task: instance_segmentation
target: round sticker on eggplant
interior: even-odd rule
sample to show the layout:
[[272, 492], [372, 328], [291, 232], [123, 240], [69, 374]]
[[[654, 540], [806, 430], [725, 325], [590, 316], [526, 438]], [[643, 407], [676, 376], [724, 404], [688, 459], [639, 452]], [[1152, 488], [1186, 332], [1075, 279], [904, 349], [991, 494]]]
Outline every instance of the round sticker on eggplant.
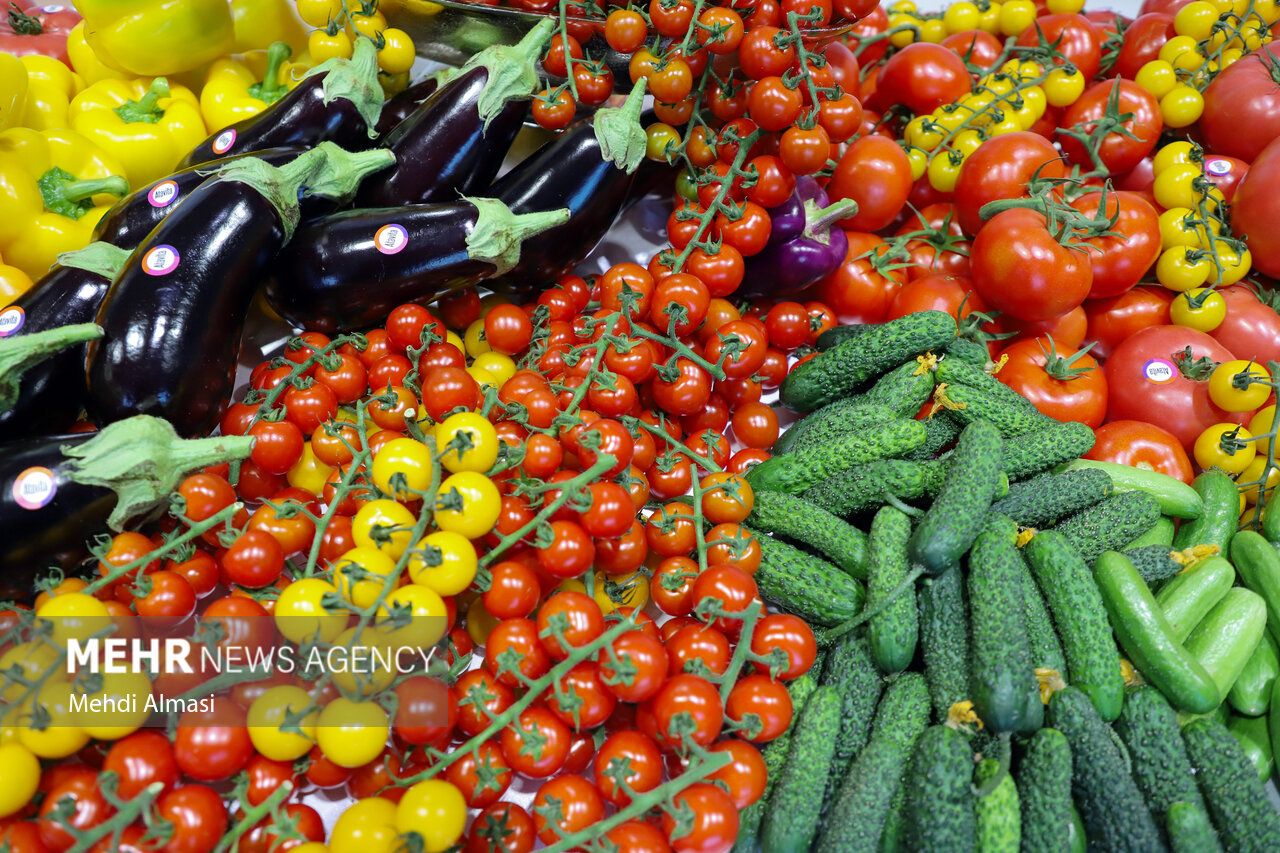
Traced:
[[1156, 358], [1146, 362], [1143, 367], [1143, 373], [1146, 380], [1155, 384], [1164, 384], [1173, 380], [1177, 375], [1177, 367], [1171, 362], [1164, 359]]
[[148, 202], [155, 208], [162, 208], [171, 205], [176, 199], [178, 195], [178, 185], [173, 180], [167, 180], [154, 185], [147, 195]]
[[396, 254], [403, 250], [407, 243], [407, 232], [405, 228], [397, 224], [390, 224], [382, 227], [376, 232], [374, 238], [375, 246], [379, 252], [389, 255]]
[[218, 135], [215, 139], [212, 146], [215, 153], [222, 154], [229, 150], [235, 142], [237, 137], [236, 129], [228, 128]]
[[149, 275], [156, 276], [166, 275], [176, 269], [180, 260], [179, 254], [175, 248], [169, 245], [162, 245], [151, 248], [144, 256], [142, 260], [143, 271]]
[[24, 509], [37, 510], [47, 505], [56, 495], [56, 480], [54, 474], [48, 468], [36, 466], [24, 470], [15, 479], [11, 491], [14, 501]]
[[11, 306], [0, 312], [0, 338], [7, 337], [16, 333], [22, 328], [25, 322], [25, 313], [24, 309], [18, 306]]

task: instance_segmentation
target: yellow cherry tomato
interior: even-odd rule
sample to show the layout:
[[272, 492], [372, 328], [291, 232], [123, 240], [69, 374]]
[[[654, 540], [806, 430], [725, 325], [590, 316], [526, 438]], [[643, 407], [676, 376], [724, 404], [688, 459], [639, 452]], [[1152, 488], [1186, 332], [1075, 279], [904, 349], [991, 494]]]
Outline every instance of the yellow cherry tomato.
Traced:
[[1221, 230], [1216, 220], [1202, 220], [1194, 210], [1184, 207], [1174, 207], [1163, 211], [1158, 218], [1162, 244], [1165, 249], [1181, 246], [1203, 249], [1207, 249], [1211, 244], [1211, 233], [1216, 233]]
[[1193, 143], [1184, 140], [1168, 143], [1157, 150], [1153, 158], [1153, 172], [1158, 175], [1173, 166], [1181, 164], [1193, 164], [1192, 153], [1199, 148]]
[[[418, 584], [408, 584], [393, 591], [378, 612], [378, 627], [394, 651], [398, 649], [425, 649], [434, 646], [448, 631], [447, 608], [441, 596], [434, 590]], [[407, 614], [408, 623], [397, 625], [402, 617], [392, 614]]]
[[463, 337], [466, 354], [474, 358], [491, 350], [484, 336], [484, 322], [482, 317], [472, 322], [465, 331]]
[[387, 28], [387, 22], [385, 16], [379, 11], [375, 11], [368, 14], [361, 12], [355, 12], [351, 14], [349, 19], [352, 27], [356, 33], [376, 41], [378, 35]]
[[927, 169], [927, 174], [930, 185], [939, 192], [953, 192], [958, 181], [958, 177], [962, 162], [956, 162], [948, 151], [937, 152], [930, 160]]
[[464, 471], [453, 474], [444, 480], [438, 492], [435, 521], [440, 530], [456, 532], [469, 539], [477, 539], [492, 530], [499, 516], [501, 505], [501, 497], [497, 488], [490, 479], [477, 472]]
[[1252, 261], [1251, 254], [1247, 248], [1239, 252], [1226, 243], [1221, 242], [1217, 243], [1218, 260], [1222, 270], [1215, 269], [1211, 276], [1217, 283], [1225, 286], [1233, 284], [1241, 280], [1250, 270]]
[[1049, 12], [1055, 14], [1076, 14], [1083, 10], [1084, 6], [1084, 0], [1047, 0], [1046, 6]]
[[1243, 412], [1257, 410], [1271, 394], [1270, 376], [1265, 367], [1253, 361], [1237, 359], [1221, 363], [1214, 370], [1209, 379], [1209, 395], [1214, 404], [1228, 412]]
[[1213, 271], [1212, 260], [1205, 256], [1193, 257], [1192, 253], [1200, 251], [1191, 248], [1178, 246], [1164, 250], [1157, 260], [1156, 275], [1160, 283], [1167, 288], [1179, 292], [1184, 292], [1204, 285]]
[[28, 687], [8, 675], [14, 668], [22, 680], [30, 682], [37, 681], [53, 671], [52, 679], [67, 681], [66, 664], [60, 656], [63, 649], [38, 640], [15, 645], [0, 655], [0, 672], [3, 676], [0, 699], [9, 704], [18, 702], [28, 691]]
[[388, 578], [395, 573], [395, 561], [378, 549], [366, 546], [349, 549], [333, 565], [334, 582], [340, 594], [359, 608], [366, 608], [373, 605], [386, 587]]
[[310, 577], [293, 581], [282, 591], [273, 608], [274, 621], [282, 636], [296, 643], [312, 640], [331, 643], [347, 625], [349, 615], [344, 611], [328, 611], [323, 602], [326, 594], [338, 595], [338, 589], [323, 578]]
[[[915, 41], [921, 25], [920, 19], [910, 14], [889, 14], [889, 29], [896, 29], [901, 27], [888, 38], [893, 46], [901, 48], [911, 44]], [[916, 27], [915, 32], [908, 27]]]
[[[316, 722], [320, 712], [312, 706], [312, 699], [302, 687], [290, 685], [278, 685], [267, 690], [252, 702], [247, 714], [248, 732], [256, 750], [269, 759], [277, 761], [293, 761], [308, 753], [314, 743]], [[290, 730], [296, 727], [299, 731]]]
[[1199, 195], [1194, 187], [1194, 182], [1203, 175], [1200, 166], [1191, 164], [1174, 164], [1156, 174], [1153, 186], [1153, 193], [1158, 203], [1165, 208], [1182, 207], [1194, 209]]
[[[464, 471], [487, 472], [497, 460], [499, 445], [497, 434], [493, 425], [486, 417], [474, 412], [459, 412], [448, 417], [434, 428], [434, 436], [443, 467], [452, 473]], [[465, 449], [459, 450], [449, 445], [456, 441]]]
[[431, 534], [420, 541], [411, 553], [408, 565], [409, 575], [413, 582], [433, 590], [441, 596], [458, 595], [470, 586], [477, 572], [478, 560], [475, 548], [467, 537], [457, 532], [443, 530]]
[[477, 645], [483, 645], [491, 632], [500, 621], [486, 610], [481, 596], [476, 596], [467, 608], [466, 629], [473, 642]]
[[413, 530], [417, 520], [412, 512], [396, 501], [387, 498], [366, 502], [357, 512], [352, 521], [352, 536], [357, 546], [380, 550], [393, 560], [398, 560], [410, 544]]
[[960, 154], [962, 159], [966, 159], [980, 147], [985, 140], [977, 131], [970, 129], [959, 131], [952, 140], [950, 144], [953, 149]]
[[123, 673], [104, 673], [99, 691], [85, 696], [88, 701], [99, 699], [104, 700], [100, 711], [93, 710], [91, 706], [75, 715], [75, 722], [87, 736], [101, 740], [117, 740], [135, 732], [144, 724], [150, 715], [150, 710], [146, 706], [152, 691], [151, 681], [145, 673], [139, 672]]
[[1254, 435], [1259, 455], [1266, 455], [1269, 451], [1271, 435], [1275, 428], [1276, 405], [1272, 404], [1260, 409], [1249, 422], [1248, 429]]
[[354, 768], [368, 763], [376, 758], [386, 745], [389, 734], [388, 717], [382, 707], [373, 702], [357, 702], [340, 697], [330, 701], [321, 712], [316, 724], [316, 740], [326, 758], [343, 767]]
[[1194, 288], [1176, 295], [1170, 306], [1170, 319], [1175, 324], [1208, 333], [1219, 327], [1226, 317], [1226, 304], [1220, 293], [1203, 288]]
[[649, 580], [643, 573], [636, 571], [617, 576], [597, 575], [594, 582], [594, 598], [604, 614], [612, 613], [620, 607], [642, 609], [647, 605], [650, 598]]
[[[1280, 467], [1272, 466], [1267, 470], [1267, 458], [1264, 453], [1259, 452], [1252, 463], [1236, 477], [1242, 496], [1247, 504], [1252, 505], [1258, 503], [1259, 487], [1264, 485], [1269, 505], [1276, 485], [1280, 483]], [[1263, 485], [1263, 471], [1267, 471], [1266, 481]]]
[[1242, 473], [1256, 458], [1256, 444], [1251, 441], [1252, 435], [1248, 430], [1233, 423], [1221, 423], [1209, 427], [1198, 436], [1193, 447], [1193, 455], [1200, 468], [1207, 469], [1216, 466], [1230, 474]]
[[441, 853], [454, 845], [463, 834], [467, 817], [467, 805], [460, 791], [452, 784], [444, 780], [432, 779], [416, 783], [406, 790], [397, 807], [396, 824], [401, 834], [416, 835], [425, 853]]
[[[90, 736], [75, 723], [79, 715], [72, 708], [72, 684], [66, 681], [44, 683], [37, 694], [20, 704], [18, 739], [21, 744], [39, 758], [60, 759], [72, 755], [89, 743]], [[33, 727], [38, 723], [40, 728]]]
[[918, 180], [923, 177], [926, 171], [928, 162], [927, 154], [922, 148], [911, 148], [906, 151], [911, 171], [913, 180]]
[[1083, 74], [1078, 70], [1068, 73], [1064, 68], [1053, 68], [1041, 85], [1044, 90], [1048, 103], [1056, 107], [1064, 107], [1073, 104], [1083, 93], [1085, 85]]
[[1157, 59], [1146, 62], [1138, 71], [1134, 79], [1137, 84], [1158, 99], [1162, 98], [1178, 86], [1177, 73], [1171, 64], [1164, 60]]
[[69, 639], [74, 639], [83, 642], [96, 633], [113, 624], [105, 604], [92, 596], [77, 592], [55, 596], [43, 604], [36, 613], [37, 621], [48, 621], [52, 629], [52, 640], [55, 645], [65, 647]]
[[296, 0], [296, 6], [299, 17], [310, 26], [317, 28], [324, 28], [331, 22], [338, 19], [343, 12], [342, 0]]
[[377, 52], [377, 60], [379, 67], [389, 75], [398, 75], [408, 72], [412, 67], [416, 59], [416, 48], [410, 36], [400, 28], [388, 27], [382, 31], [383, 47]]
[[331, 35], [323, 29], [317, 29], [311, 33], [308, 39], [308, 51], [314, 61], [318, 64], [333, 58], [350, 59], [354, 48], [350, 38], [342, 29]]
[[427, 447], [417, 440], [408, 437], [393, 439], [377, 451], [372, 460], [371, 475], [374, 484], [385, 493], [399, 500], [420, 499], [420, 494], [430, 486], [432, 474], [432, 463], [431, 454]]
[[339, 817], [334, 826], [329, 843], [329, 853], [392, 853], [401, 848], [400, 832], [397, 826], [397, 805], [384, 798], [375, 796], [353, 802]]
[[986, 9], [982, 11], [978, 28], [983, 31], [995, 35], [1000, 32], [1000, 19], [1002, 8], [1002, 4], [998, 2], [988, 2]]
[[978, 28], [982, 14], [977, 5], [967, 0], [959, 0], [946, 8], [942, 20], [948, 35]]
[[38, 759], [30, 750], [18, 743], [8, 743], [0, 746], [0, 818], [10, 816], [25, 807], [31, 800], [38, 788], [41, 776], [41, 767]]
[[1204, 99], [1200, 92], [1188, 85], [1177, 85], [1160, 99], [1160, 110], [1166, 125], [1175, 128], [1186, 127], [1198, 121], [1204, 111]]
[[1219, 18], [1219, 11], [1215, 5], [1204, 0], [1196, 0], [1176, 11], [1174, 19], [1174, 29], [1178, 35], [1187, 36], [1197, 41], [1206, 39]]
[[1029, 27], [1035, 20], [1037, 11], [1035, 3], [1030, 0], [1009, 0], [1001, 5], [999, 24], [999, 32], [1005, 36], [1017, 36]]
[[1168, 62], [1176, 68], [1179, 67], [1179, 58], [1186, 53], [1197, 53], [1197, 39], [1184, 35], [1175, 35], [1163, 44], [1158, 53], [1158, 58]]
[[303, 444], [302, 454], [298, 460], [287, 472], [286, 478], [290, 485], [300, 488], [309, 493], [317, 496], [321, 495], [333, 468], [320, 460], [316, 455], [310, 441]]
[[393, 648], [383, 632], [371, 626], [358, 631], [354, 625], [340, 634], [326, 655], [326, 668], [332, 675], [334, 682], [346, 695], [367, 699], [375, 696], [391, 686], [397, 674]]

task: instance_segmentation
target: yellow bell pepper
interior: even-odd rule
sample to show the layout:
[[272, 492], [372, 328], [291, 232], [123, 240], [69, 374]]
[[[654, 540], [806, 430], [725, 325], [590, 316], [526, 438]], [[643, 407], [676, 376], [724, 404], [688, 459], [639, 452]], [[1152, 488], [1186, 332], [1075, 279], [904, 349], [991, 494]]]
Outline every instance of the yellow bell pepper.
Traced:
[[44, 275], [62, 252], [77, 250], [89, 243], [93, 229], [110, 206], [129, 190], [121, 164], [87, 139], [72, 130], [37, 131], [26, 128], [14, 128], [0, 133], [0, 254], [34, 281]]
[[33, 285], [32, 279], [26, 273], [14, 266], [5, 264], [0, 256], [0, 308], [4, 308]]
[[25, 68], [17, 57], [7, 53], [0, 53], [0, 131], [20, 125], [24, 113], [28, 88], [28, 81]]
[[231, 0], [231, 10], [234, 24], [235, 40], [233, 52], [240, 53], [267, 48], [275, 42], [282, 41], [290, 45], [296, 55], [306, 50], [309, 31], [298, 16], [295, 2], [291, 0]]
[[173, 74], [195, 68], [229, 52], [234, 44], [234, 28], [230, 4], [225, 0], [75, 0], [76, 8], [84, 18], [86, 40], [102, 62], [109, 67], [138, 76], [150, 77]]
[[83, 81], [79, 76], [58, 59], [35, 54], [21, 57], [28, 79], [28, 93], [22, 125], [37, 131], [68, 127], [68, 107], [72, 98], [83, 88]]
[[213, 62], [200, 95], [200, 105], [209, 133], [215, 133], [235, 123], [258, 114], [289, 91], [297, 86], [308, 66], [304, 63], [290, 63], [286, 61], [291, 54], [291, 48], [283, 42], [277, 42], [265, 51], [251, 51], [238, 59], [229, 57]]
[[85, 25], [82, 20], [69, 33], [67, 41], [67, 51], [71, 66], [89, 85], [107, 79], [123, 79], [129, 77], [127, 73], [116, 70], [105, 65], [88, 43], [85, 34]]
[[123, 164], [128, 181], [133, 187], [149, 184], [170, 173], [183, 156], [207, 137], [207, 133], [196, 96], [183, 86], [171, 85], [163, 77], [152, 80], [104, 80], [84, 90], [71, 102], [69, 114], [72, 128], [96, 144]]

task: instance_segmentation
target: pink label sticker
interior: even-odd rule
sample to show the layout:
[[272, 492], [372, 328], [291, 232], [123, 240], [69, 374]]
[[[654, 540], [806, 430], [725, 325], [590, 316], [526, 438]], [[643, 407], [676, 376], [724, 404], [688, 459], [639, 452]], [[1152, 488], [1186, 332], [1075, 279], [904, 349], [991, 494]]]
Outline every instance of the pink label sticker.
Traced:
[[229, 150], [235, 142], [237, 134], [234, 128], [228, 128], [218, 135], [213, 142], [213, 149], [215, 153], [222, 154]]
[[152, 276], [166, 275], [176, 269], [180, 260], [179, 254], [175, 248], [169, 245], [161, 245], [150, 249], [144, 256], [142, 260], [143, 271]]
[[56, 494], [56, 479], [49, 469], [37, 466], [26, 469], [15, 478], [12, 488], [12, 496], [15, 502], [24, 509], [35, 510], [46, 506]]
[[1222, 176], [1232, 172], [1232, 165], [1230, 161], [1218, 158], [1205, 160], [1205, 170], [1210, 174], [1216, 176]]
[[1164, 384], [1172, 381], [1178, 374], [1176, 366], [1168, 360], [1157, 358], [1146, 362], [1143, 367], [1143, 374], [1147, 381], [1157, 384]]
[[374, 242], [378, 251], [386, 255], [396, 254], [403, 250], [407, 244], [407, 230], [398, 224], [390, 224], [382, 227], [375, 233]]
[[158, 208], [166, 207], [170, 205], [176, 200], [178, 193], [178, 188], [177, 183], [171, 180], [167, 180], [159, 183], [152, 187], [147, 196], [148, 201], [153, 207]]
[[18, 306], [11, 306], [0, 312], [0, 339], [14, 334], [20, 330], [25, 322], [25, 310]]

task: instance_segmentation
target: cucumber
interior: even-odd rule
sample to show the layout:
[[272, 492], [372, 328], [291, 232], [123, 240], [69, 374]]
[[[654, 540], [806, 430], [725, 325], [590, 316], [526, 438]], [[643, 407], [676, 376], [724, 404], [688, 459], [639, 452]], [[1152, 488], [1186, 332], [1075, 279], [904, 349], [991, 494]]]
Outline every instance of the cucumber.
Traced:
[[924, 443], [913, 451], [903, 455], [904, 459], [918, 461], [932, 459], [953, 443], [958, 437], [962, 428], [953, 420], [940, 416], [934, 416], [921, 419], [926, 428], [926, 437]]
[[997, 759], [987, 758], [979, 762], [975, 769], [975, 785], [980, 789], [993, 782], [995, 787], [984, 796], [977, 798], [975, 805], [975, 813], [977, 828], [977, 850], [981, 853], [1019, 853], [1021, 840], [1021, 825], [1019, 792], [1012, 776]]
[[867, 571], [868, 541], [867, 534], [821, 508], [798, 496], [774, 492], [762, 491], [755, 494], [753, 509], [745, 522], [756, 530], [775, 534], [817, 551], [853, 578], [865, 581]]
[[1124, 683], [1117, 651], [1100, 592], [1087, 567], [1060, 533], [1049, 531], [1036, 534], [1023, 550], [1038, 587], [1048, 606], [1062, 643], [1067, 665], [1066, 680], [1090, 697], [1103, 719], [1109, 722], [1118, 718], [1122, 706]]
[[836, 738], [840, 726], [841, 696], [835, 688], [820, 686], [814, 693], [800, 714], [793, 732], [786, 762], [771, 797], [761, 830], [762, 853], [791, 853], [808, 849], [816, 832]]
[[976, 821], [971, 780], [973, 764], [973, 755], [965, 738], [953, 729], [939, 725], [928, 728], [918, 739], [906, 781], [906, 849], [910, 851], [946, 851], [952, 853], [976, 850]]
[[859, 633], [849, 633], [840, 638], [830, 652], [823, 670], [821, 684], [838, 689], [842, 702], [840, 726], [837, 734], [831, 763], [832, 771], [823, 794], [824, 802], [829, 802], [838, 788], [853, 759], [868, 744], [872, 723], [883, 686], [883, 682], [872, 658], [866, 638]]
[[1244, 716], [1260, 716], [1265, 714], [1269, 708], [1274, 684], [1277, 676], [1280, 672], [1280, 655], [1270, 634], [1265, 632], [1262, 641], [1251, 656], [1231, 689], [1228, 698], [1233, 708]]
[[1012, 403], [1003, 397], [984, 390], [965, 385], [956, 384], [944, 387], [939, 385], [939, 391], [951, 402], [943, 410], [947, 416], [966, 426], [982, 421], [990, 422], [1004, 439], [1013, 438], [1045, 428], [1054, 423], [1053, 419], [1036, 410]]
[[1115, 551], [1107, 551], [1098, 558], [1094, 568], [1094, 577], [1112, 626], [1123, 650], [1135, 667], [1179, 709], [1194, 714], [1208, 713], [1219, 705], [1224, 694], [1202, 662], [1173, 638], [1171, 626], [1146, 585], [1126, 557]]
[[755, 491], [775, 491], [798, 494], [818, 483], [835, 476], [857, 465], [888, 457], [898, 456], [923, 444], [926, 428], [918, 421], [901, 419], [868, 427], [858, 432], [837, 437], [825, 446], [798, 450], [771, 458], [751, 467], [744, 476]]
[[1009, 517], [1023, 526], [1035, 528], [1047, 527], [1068, 516], [1098, 503], [1111, 494], [1110, 478], [1103, 472], [1086, 470], [1059, 474], [1047, 473], [1010, 486], [1009, 494], [993, 504], [992, 511]]
[[912, 586], [899, 592], [898, 587], [911, 571], [907, 553], [907, 543], [911, 533], [910, 518], [892, 506], [882, 508], [874, 518], [871, 527], [867, 587], [867, 609], [875, 614], [867, 620], [867, 634], [872, 658], [881, 671], [892, 674], [906, 669], [914, 659], [918, 637], [918, 619], [915, 593]]
[[1173, 853], [1221, 853], [1222, 848], [1208, 815], [1202, 806], [1191, 803], [1180, 802], [1172, 805], [1168, 812], [1166, 825]]
[[1083, 819], [1073, 801], [1071, 808], [1071, 819], [1067, 835], [1067, 841], [1072, 853], [1087, 853], [1088, 847], [1088, 839]]
[[1235, 584], [1236, 571], [1224, 557], [1212, 557], [1196, 562], [1161, 586], [1156, 595], [1156, 601], [1164, 613], [1172, 629], [1172, 637], [1177, 642], [1182, 643], [1200, 622]]
[[1012, 388], [984, 369], [984, 365], [978, 365], [959, 359], [944, 358], [940, 360], [934, 372], [935, 382], [941, 384], [966, 386], [980, 391], [1003, 403], [1013, 407], [1031, 411], [1037, 411], [1032, 403]]
[[1270, 740], [1274, 751], [1276, 745], [1280, 743], [1280, 696], [1276, 695], [1280, 692], [1280, 677], [1273, 684], [1269, 711], [1267, 718]]
[[1115, 727], [1128, 752], [1133, 778], [1144, 797], [1147, 806], [1158, 823], [1165, 821], [1169, 809], [1175, 802], [1185, 802], [1204, 807], [1180, 733], [1177, 716], [1163, 696], [1154, 687], [1142, 686], [1127, 693], [1124, 709]]
[[970, 697], [976, 712], [987, 728], [995, 732], [1035, 731], [1043, 723], [1043, 710], [1022, 615], [1021, 557], [1016, 546], [1016, 526], [1008, 518], [995, 517], [975, 542], [969, 557], [967, 585], [970, 614]]
[[1109, 476], [1116, 492], [1143, 491], [1157, 499], [1163, 515], [1186, 519], [1196, 519], [1203, 513], [1204, 503], [1199, 492], [1191, 486], [1175, 478], [1157, 471], [1111, 462], [1083, 459], [1078, 459], [1062, 467], [1062, 471], [1101, 470]]
[[1242, 853], [1273, 853], [1280, 848], [1280, 816], [1270, 802], [1263, 786], [1240, 745], [1221, 722], [1211, 718], [1201, 718], [1188, 722], [1181, 731], [1207, 809], [1225, 849]]
[[946, 476], [947, 464], [942, 461], [912, 461], [887, 459], [856, 467], [803, 491], [802, 497], [834, 515], [845, 518], [858, 511], [878, 507], [886, 503], [886, 494], [907, 501], [936, 494]]
[[1013, 565], [1019, 577], [1019, 585], [1022, 591], [1021, 608], [1033, 669], [1046, 668], [1062, 673], [1066, 673], [1066, 658], [1046, 604], [1028, 567], [1021, 549], [1018, 549], [1018, 561]]
[[911, 536], [909, 550], [911, 561], [924, 567], [927, 572], [936, 575], [955, 566], [980, 533], [988, 510], [994, 498], [999, 477], [1003, 443], [997, 430], [990, 423], [976, 422], [964, 430], [951, 457], [946, 479], [941, 490]]
[[808, 361], [793, 367], [780, 387], [780, 400], [787, 407], [800, 412], [812, 411], [832, 401], [848, 395], [873, 378], [919, 354], [941, 347], [956, 338], [956, 321], [949, 313], [938, 311], [916, 312], [880, 325], [842, 341]]
[[1083, 423], [1051, 421], [1048, 425], [1020, 436], [1016, 442], [1006, 442], [1004, 453], [1004, 469], [1011, 481], [1019, 481], [1046, 471], [1063, 462], [1078, 458], [1092, 448], [1096, 440], [1093, 430]]
[[761, 564], [754, 577], [764, 600], [818, 625], [834, 626], [853, 618], [861, 611], [866, 593], [860, 583], [824, 560], [808, 554], [778, 539], [762, 534], [754, 534], [762, 552]]
[[930, 713], [930, 699], [926, 678], [919, 672], [908, 672], [900, 675], [886, 687], [877, 707], [872, 727], [871, 740], [891, 739], [905, 746], [912, 746], [916, 738], [929, 725]]
[[1270, 506], [1270, 502], [1263, 510], [1260, 532], [1266, 539], [1274, 544], [1280, 544], [1280, 512], [1270, 512], [1266, 511]]
[[1075, 514], [1061, 522], [1053, 529], [1064, 535], [1086, 564], [1091, 565], [1103, 551], [1117, 550], [1158, 522], [1161, 514], [1156, 500], [1144, 492], [1126, 492], [1114, 495], [1091, 507]]
[[1123, 550], [1127, 551], [1153, 545], [1167, 546], [1171, 550], [1176, 527], [1173, 519], [1167, 516], [1163, 516], [1150, 529], [1125, 545]]
[[915, 358], [884, 374], [862, 397], [866, 402], [888, 406], [898, 417], [913, 418], [919, 410], [931, 398], [935, 385], [933, 372], [927, 368], [924, 358]]
[[958, 337], [944, 347], [943, 351], [947, 358], [964, 361], [970, 364], [982, 367], [990, 363], [990, 351], [985, 343], [965, 337]]
[[1065, 735], [1071, 748], [1074, 770], [1072, 778], [1073, 796], [1091, 840], [1107, 851], [1158, 851], [1164, 849], [1159, 832], [1128, 769], [1110, 730], [1099, 716], [1088, 696], [1074, 687], [1070, 686], [1055, 693], [1049, 703], [1053, 725]]
[[1219, 692], [1219, 702], [1225, 698], [1259, 644], [1266, 629], [1267, 614], [1265, 602], [1255, 593], [1245, 588], [1234, 588], [1228, 592], [1191, 633], [1186, 642], [1186, 650], [1196, 658], [1214, 680]]
[[844, 341], [861, 335], [876, 328], [878, 324], [853, 324], [836, 326], [822, 333], [815, 342], [815, 348], [819, 351], [825, 351]]
[[790, 428], [785, 435], [795, 435], [780, 451], [776, 445], [771, 453], [775, 456], [826, 446], [834, 440], [851, 434], [855, 434], [864, 429], [900, 419], [893, 407], [869, 403], [863, 395], [836, 401], [805, 417]]
[[1231, 547], [1231, 559], [1243, 584], [1261, 596], [1266, 603], [1268, 614], [1268, 626], [1273, 638], [1280, 641], [1280, 554], [1275, 547], [1261, 535], [1252, 531], [1242, 531], [1234, 537]]
[[1239, 493], [1234, 481], [1223, 471], [1215, 468], [1200, 474], [1193, 482], [1192, 487], [1201, 497], [1203, 509], [1200, 515], [1179, 527], [1174, 540], [1174, 549], [1181, 550], [1201, 545], [1216, 546], [1222, 554], [1227, 554], [1231, 540], [1238, 527], [1240, 514]]
[[1167, 545], [1157, 544], [1127, 549], [1121, 553], [1133, 564], [1139, 575], [1146, 584], [1154, 588], [1162, 581], [1170, 579], [1180, 573], [1186, 567], [1173, 557], [1176, 553]]
[[1259, 780], [1264, 783], [1271, 777], [1274, 765], [1273, 752], [1266, 720], [1260, 717], [1249, 717], [1232, 715], [1227, 725], [1228, 731], [1235, 737], [1258, 776]]
[[1071, 822], [1071, 796], [1072, 762], [1070, 747], [1064, 735], [1056, 729], [1042, 728], [1029, 741], [1017, 772], [1016, 779], [1020, 800], [1022, 834], [1021, 853], [1066, 853], [1070, 848], [1067, 838], [1067, 827]]
[[962, 579], [959, 569], [954, 569], [934, 578], [923, 578], [918, 591], [920, 618], [920, 641], [927, 683], [937, 720], [945, 720], [952, 705], [966, 698], [969, 687], [969, 659], [967, 628], [969, 623]]

